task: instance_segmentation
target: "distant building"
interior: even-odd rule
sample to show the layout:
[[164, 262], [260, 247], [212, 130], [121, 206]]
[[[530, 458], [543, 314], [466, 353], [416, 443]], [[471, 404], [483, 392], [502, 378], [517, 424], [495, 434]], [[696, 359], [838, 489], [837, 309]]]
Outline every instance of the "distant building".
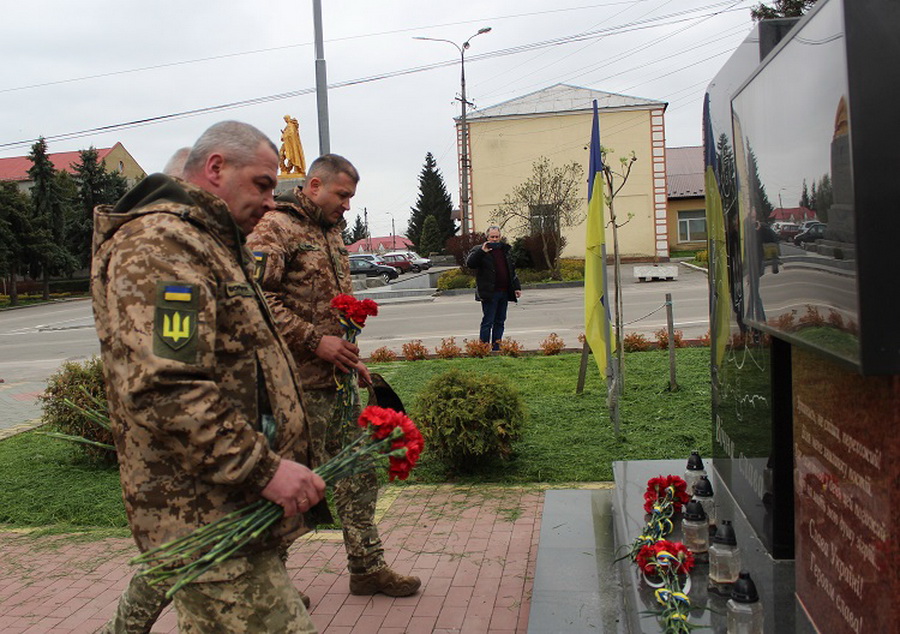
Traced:
[[770, 216], [770, 221], [775, 221], [795, 223], [801, 223], [808, 220], [817, 220], [817, 215], [815, 211], [801, 206], [802, 207], [784, 208], [775, 208]]
[[[113, 147], [97, 149], [98, 159], [108, 171], [120, 173], [131, 184], [146, 176], [146, 173], [121, 143], [117, 142]], [[28, 172], [33, 165], [27, 155], [18, 157], [0, 158], [0, 181], [15, 181], [21, 191], [29, 191], [32, 185]], [[79, 151], [66, 152], [52, 153], [48, 155], [55, 168], [60, 171], [65, 171], [74, 176], [74, 165], [80, 163]]]
[[[469, 114], [470, 198], [470, 231], [484, 231], [490, 223], [491, 216], [507, 195], [531, 176], [533, 162], [545, 156], [558, 167], [575, 161], [584, 167], [585, 177], [580, 185], [585, 213], [587, 209], [587, 175], [594, 100], [598, 100], [601, 145], [613, 151], [608, 159], [618, 167], [618, 158], [635, 154], [637, 158], [627, 184], [616, 197], [616, 211], [620, 223], [630, 219], [619, 231], [620, 250], [624, 257], [645, 258], [667, 258], [669, 253], [667, 229], [666, 162], [664, 112], [668, 104], [664, 102], [616, 94], [565, 84], [555, 85]], [[579, 257], [585, 253], [585, 228], [583, 224], [561, 231], [566, 240], [564, 255]], [[536, 223], [545, 223], [548, 210], [532, 210]]]
[[690, 250], [706, 248], [707, 234], [705, 206], [705, 179], [703, 149], [701, 145], [687, 147], [671, 147], [666, 149], [666, 175], [668, 206], [668, 239], [671, 250]]
[[383, 253], [400, 250], [413, 250], [413, 244], [409, 239], [404, 236], [394, 235], [396, 236], [389, 236], [365, 238], [351, 244], [346, 247], [350, 253]]

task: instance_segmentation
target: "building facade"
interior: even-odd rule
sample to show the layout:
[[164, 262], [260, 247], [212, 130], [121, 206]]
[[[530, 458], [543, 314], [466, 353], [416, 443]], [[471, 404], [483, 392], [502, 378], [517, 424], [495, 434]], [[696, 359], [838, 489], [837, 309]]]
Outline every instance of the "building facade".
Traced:
[[[470, 204], [473, 231], [483, 231], [496, 220], [494, 214], [506, 196], [531, 176], [534, 163], [545, 156], [556, 168], [577, 161], [585, 170], [581, 193], [584, 216], [587, 210], [587, 171], [594, 99], [599, 103], [601, 145], [607, 150], [607, 162], [618, 172], [619, 158], [636, 155], [629, 179], [614, 200], [618, 220], [620, 252], [627, 259], [667, 258], [669, 254], [664, 113], [667, 103], [562, 84], [558, 84], [469, 114]], [[566, 240], [563, 256], [583, 257], [585, 248], [585, 228], [583, 220], [579, 225], [561, 229]], [[510, 240], [520, 236], [506, 232]]]

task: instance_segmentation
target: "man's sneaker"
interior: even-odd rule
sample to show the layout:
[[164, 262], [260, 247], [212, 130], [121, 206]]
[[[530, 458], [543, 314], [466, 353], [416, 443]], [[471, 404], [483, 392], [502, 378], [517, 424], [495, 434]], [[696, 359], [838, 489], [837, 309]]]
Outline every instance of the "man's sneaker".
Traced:
[[354, 595], [373, 595], [379, 592], [392, 597], [405, 597], [416, 593], [421, 585], [421, 581], [418, 577], [401, 575], [388, 567], [385, 567], [375, 572], [366, 574], [351, 574], [350, 581], [350, 592]]

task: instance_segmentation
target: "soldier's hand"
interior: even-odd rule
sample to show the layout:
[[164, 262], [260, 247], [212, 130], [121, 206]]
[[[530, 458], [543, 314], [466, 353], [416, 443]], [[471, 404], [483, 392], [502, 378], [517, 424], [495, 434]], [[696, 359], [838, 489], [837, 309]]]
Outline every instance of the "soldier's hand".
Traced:
[[362, 387], [367, 387], [372, 385], [372, 381], [370, 373], [367, 367], [362, 361], [357, 363], [356, 368], [358, 374], [359, 384]]
[[282, 459], [273, 477], [260, 494], [266, 499], [280, 505], [284, 510], [285, 517], [290, 517], [307, 511], [317, 504], [324, 497], [326, 485], [323, 479], [307, 467], [299, 463], [286, 459]]
[[335, 365], [342, 372], [347, 373], [356, 366], [359, 361], [359, 349], [356, 345], [351, 343], [340, 337], [330, 335], [326, 335], [322, 337], [315, 353], [318, 357]]

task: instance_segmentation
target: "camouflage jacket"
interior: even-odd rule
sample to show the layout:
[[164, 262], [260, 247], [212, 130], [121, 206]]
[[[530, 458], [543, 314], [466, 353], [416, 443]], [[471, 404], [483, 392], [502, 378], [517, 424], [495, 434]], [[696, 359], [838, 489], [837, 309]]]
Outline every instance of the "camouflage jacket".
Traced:
[[276, 210], [265, 215], [248, 238], [248, 245], [257, 261], [258, 278], [282, 334], [291, 349], [298, 367], [303, 387], [307, 389], [321, 389], [335, 386], [334, 366], [314, 354], [323, 335], [343, 336], [336, 311], [329, 305], [335, 296], [352, 291], [348, 254], [343, 242], [340, 225], [328, 225], [322, 222], [322, 210], [298, 189], [291, 193], [278, 199]]
[[[282, 456], [309, 465], [309, 430], [296, 371], [284, 341], [280, 338], [259, 287], [253, 280], [253, 260], [223, 200], [187, 183], [156, 174], [145, 179], [114, 207], [102, 206], [95, 209], [92, 278], [93, 304], [127, 515], [136, 541], [141, 551], [181, 536], [259, 498], [261, 491], [274, 474]], [[255, 543], [248, 551], [271, 547], [296, 537], [303, 529], [302, 519], [298, 516], [278, 523], [264, 541]], [[271, 413], [275, 423], [270, 443], [262, 433], [262, 415]]]

